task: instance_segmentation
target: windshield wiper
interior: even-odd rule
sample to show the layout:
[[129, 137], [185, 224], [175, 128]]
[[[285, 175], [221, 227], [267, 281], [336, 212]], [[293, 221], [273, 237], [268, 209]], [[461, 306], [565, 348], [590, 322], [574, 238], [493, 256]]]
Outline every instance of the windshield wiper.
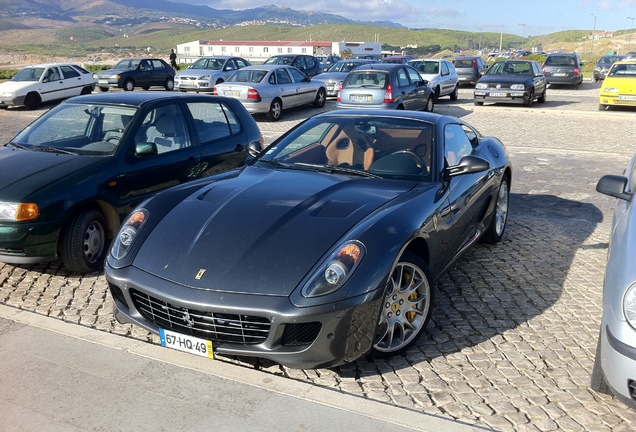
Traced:
[[33, 150], [36, 151], [47, 152], [64, 154], [75, 155], [78, 153], [62, 148], [53, 147], [49, 147], [43, 146], [45, 147], [34, 147]]
[[10, 142], [4, 145], [7, 146], [13, 146], [13, 147], [26, 150], [29, 149], [29, 148], [18, 143], [14, 142]]
[[381, 178], [380, 176], [361, 170], [352, 168], [332, 165], [327, 165], [304, 163], [295, 163], [294, 166], [298, 166], [308, 168], [313, 168], [320, 171], [324, 172], [333, 173], [343, 173], [360, 176], [372, 178]]

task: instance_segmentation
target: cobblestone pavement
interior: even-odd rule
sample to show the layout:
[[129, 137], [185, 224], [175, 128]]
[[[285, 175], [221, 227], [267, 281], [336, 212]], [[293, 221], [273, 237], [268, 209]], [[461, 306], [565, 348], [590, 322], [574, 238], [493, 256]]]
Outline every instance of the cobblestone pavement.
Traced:
[[[598, 84], [585, 83], [579, 90], [548, 89], [548, 102], [528, 108], [517, 106], [473, 106], [471, 89], [461, 89], [459, 101], [440, 100], [436, 112], [462, 117], [486, 135], [498, 136], [507, 146], [514, 166], [509, 227], [501, 245], [476, 245], [438, 282], [433, 315], [426, 334], [406, 354], [386, 360], [362, 360], [335, 369], [295, 370], [251, 359], [219, 358], [240, 365], [377, 400], [506, 431], [610, 431], [636, 430], [636, 413], [612, 397], [590, 391], [589, 384], [601, 318], [602, 285], [614, 200], [594, 192], [597, 179], [605, 173], [621, 174], [635, 148], [631, 137], [636, 136], [635, 110], [598, 112]], [[0, 263], [0, 303], [105, 331], [157, 343], [157, 338], [138, 328], [115, 323], [111, 311], [111, 301], [103, 274], [71, 275], [57, 263], [19, 267]], [[0, 112], [0, 137], [5, 141], [43, 111], [12, 109]], [[284, 112], [282, 121], [276, 123], [258, 122], [268, 142], [317, 110], [305, 108]], [[334, 108], [330, 101], [325, 109]]]

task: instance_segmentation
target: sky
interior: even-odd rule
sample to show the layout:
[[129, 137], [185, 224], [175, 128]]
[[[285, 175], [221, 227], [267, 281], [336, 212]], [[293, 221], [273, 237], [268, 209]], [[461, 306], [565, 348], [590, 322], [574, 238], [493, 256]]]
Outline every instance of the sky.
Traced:
[[354, 20], [367, 21], [389, 20], [411, 28], [433, 28], [462, 30], [474, 32], [500, 32], [517, 34], [525, 37], [547, 34], [565, 30], [602, 30], [613, 31], [633, 28], [636, 15], [636, 0], [458, 0], [263, 0], [170, 0], [176, 2], [209, 6], [216, 9], [247, 9], [269, 4], [289, 7], [296, 10], [316, 11], [340, 15]]

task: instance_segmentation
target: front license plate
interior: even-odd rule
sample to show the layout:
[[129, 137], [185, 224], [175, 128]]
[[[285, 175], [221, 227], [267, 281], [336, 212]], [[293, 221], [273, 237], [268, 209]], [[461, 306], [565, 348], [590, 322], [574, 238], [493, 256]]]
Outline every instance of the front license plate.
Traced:
[[160, 340], [162, 346], [172, 348], [181, 351], [209, 358], [213, 358], [212, 342], [211, 341], [191, 336], [182, 334], [168, 330], [160, 329]]
[[349, 100], [351, 101], [349, 102], [371, 102], [372, 100], [372, 96], [370, 95], [351, 95]]
[[491, 92], [490, 91], [489, 96], [494, 97], [504, 97], [508, 96], [508, 94], [504, 92]]
[[240, 97], [240, 91], [224, 91], [224, 96], [233, 97], [237, 98]]
[[619, 100], [634, 101], [636, 100], [636, 95], [619, 95]]
[[101, 84], [108, 84], [108, 80], [104, 79], [101, 79], [97, 81]]

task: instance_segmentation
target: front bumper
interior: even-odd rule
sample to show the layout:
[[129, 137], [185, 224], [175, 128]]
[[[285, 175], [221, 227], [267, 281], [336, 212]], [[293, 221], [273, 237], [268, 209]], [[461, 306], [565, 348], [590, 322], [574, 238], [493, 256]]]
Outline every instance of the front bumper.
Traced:
[[214, 89], [214, 85], [211, 84], [209, 80], [198, 80], [195, 78], [186, 78], [188, 77], [175, 80], [175, 86], [178, 90], [183, 91], [206, 92], [212, 92]]
[[27, 264], [51, 261], [57, 259], [57, 243], [61, 226], [61, 221], [44, 222], [20, 223], [12, 223], [0, 222], [0, 262], [15, 264]]
[[626, 322], [617, 320], [605, 305], [602, 323], [601, 340], [601, 365], [605, 379], [613, 394], [624, 403], [636, 410], [636, 332]]
[[97, 87], [108, 88], [120, 88], [123, 86], [123, 82], [124, 81], [111, 78], [98, 78], [97, 81], [96, 85]]
[[24, 105], [24, 100], [25, 102], [26, 95], [22, 96], [4, 97], [0, 96], [0, 106], [20, 106]]
[[514, 90], [499, 90], [495, 91], [485, 90], [474, 90], [474, 100], [477, 102], [504, 103], [515, 104], [527, 104], [530, 97], [530, 91]]
[[162, 328], [205, 339], [212, 340], [213, 350], [218, 354], [256, 357], [265, 358], [287, 366], [301, 369], [330, 367], [353, 361], [367, 353], [372, 347], [384, 292], [380, 289], [369, 294], [348, 299], [339, 303], [300, 308], [293, 305], [287, 296], [263, 296], [201, 290], [179, 285], [145, 272], [132, 266], [120, 269], [115, 269], [106, 264], [105, 274], [115, 305], [115, 317], [119, 322], [136, 324], [158, 335]]
[[599, 104], [603, 106], [636, 106], [636, 94], [628, 94], [606, 93], [602, 93], [599, 98]]

